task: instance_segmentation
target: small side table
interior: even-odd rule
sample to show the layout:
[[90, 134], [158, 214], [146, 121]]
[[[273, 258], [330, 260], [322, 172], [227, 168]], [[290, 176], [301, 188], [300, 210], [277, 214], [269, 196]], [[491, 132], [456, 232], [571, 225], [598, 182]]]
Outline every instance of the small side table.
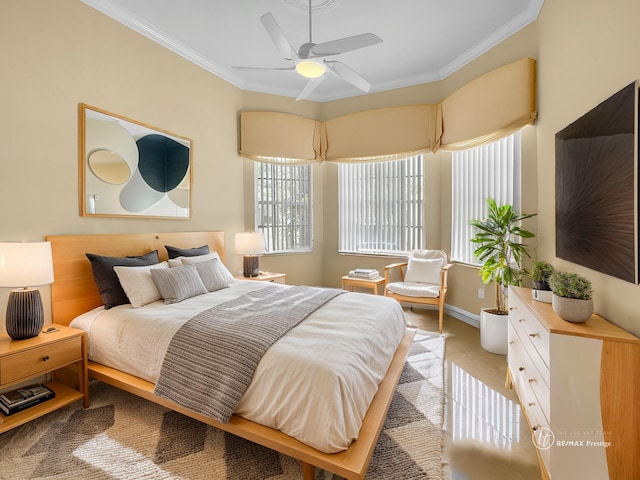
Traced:
[[384, 291], [385, 278], [380, 276], [376, 278], [371, 279], [363, 278], [357, 278], [346, 275], [342, 277], [342, 289], [344, 290], [353, 291], [354, 287], [360, 287], [372, 289], [374, 294], [379, 295], [379, 287], [383, 287]]
[[252, 277], [237, 276], [234, 278], [241, 280], [263, 281], [284, 284], [286, 283], [286, 274], [282, 273], [266, 272], [261, 272], [258, 276]]
[[58, 329], [52, 333], [42, 333], [35, 337], [23, 340], [13, 340], [5, 335], [0, 335], [0, 387], [4, 389], [50, 373], [52, 380], [45, 384], [56, 393], [56, 397], [8, 416], [0, 413], [0, 434], [81, 399], [85, 408], [89, 406], [86, 335], [84, 331], [60, 325], [50, 325]]

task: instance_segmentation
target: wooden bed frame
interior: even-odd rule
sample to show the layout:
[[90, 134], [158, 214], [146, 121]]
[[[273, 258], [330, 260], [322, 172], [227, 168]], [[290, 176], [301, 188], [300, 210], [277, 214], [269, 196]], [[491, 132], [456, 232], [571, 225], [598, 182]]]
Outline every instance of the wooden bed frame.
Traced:
[[[305, 480], [315, 479], [315, 466], [342, 476], [349, 480], [360, 480], [364, 478], [416, 330], [407, 329], [400, 345], [363, 421], [359, 436], [346, 451], [333, 454], [326, 454], [304, 444], [277, 430], [263, 426], [234, 415], [227, 424], [223, 424], [155, 395], [152, 383], [114, 369], [89, 361], [89, 376], [215, 427], [294, 458], [301, 462]], [[85, 253], [115, 256], [138, 255], [157, 249], [161, 261], [166, 259], [165, 244], [186, 249], [207, 244], [212, 251], [217, 251], [224, 262], [224, 232], [180, 232], [175, 233], [117, 234], [46, 236], [52, 247], [55, 282], [52, 286], [52, 315], [54, 323], [67, 325], [77, 316], [102, 304], [101, 298], [94, 282], [90, 264]]]

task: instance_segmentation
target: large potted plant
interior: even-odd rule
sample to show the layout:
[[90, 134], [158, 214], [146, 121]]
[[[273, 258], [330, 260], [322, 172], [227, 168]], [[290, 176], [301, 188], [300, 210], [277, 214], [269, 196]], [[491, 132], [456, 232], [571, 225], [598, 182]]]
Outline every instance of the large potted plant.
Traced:
[[532, 298], [535, 300], [547, 303], [551, 303], [552, 299], [552, 294], [549, 282], [550, 277], [555, 270], [553, 266], [547, 261], [538, 260], [533, 262], [532, 268], [526, 271], [527, 275], [532, 281], [533, 286], [532, 293]]
[[506, 288], [510, 285], [520, 285], [523, 272], [520, 265], [524, 256], [530, 257], [525, 244], [521, 243], [520, 239], [531, 238], [536, 235], [520, 226], [521, 222], [536, 215], [516, 213], [510, 204], [498, 206], [493, 198], [487, 199], [488, 209], [487, 219], [481, 220], [473, 220], [469, 222], [477, 230], [471, 241], [475, 246], [474, 255], [481, 263], [480, 274], [485, 284], [495, 283], [495, 307], [488, 309], [483, 309], [481, 313], [481, 345], [484, 349], [493, 353], [507, 354], [507, 328], [508, 312], [505, 300]]
[[592, 286], [590, 281], [586, 278], [576, 274], [559, 271], [555, 271], [551, 276], [549, 282], [553, 293], [552, 302], [552, 306], [557, 315], [561, 318], [567, 321], [577, 323], [586, 322], [591, 316], [593, 312], [592, 293]]

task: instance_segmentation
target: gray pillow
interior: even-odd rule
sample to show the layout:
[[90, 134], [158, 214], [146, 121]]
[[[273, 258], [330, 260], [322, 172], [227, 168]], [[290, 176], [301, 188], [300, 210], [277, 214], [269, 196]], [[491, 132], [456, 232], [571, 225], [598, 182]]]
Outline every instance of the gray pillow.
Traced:
[[115, 266], [144, 266], [153, 265], [159, 263], [158, 254], [157, 249], [140, 256], [114, 257], [85, 253], [90, 262], [95, 283], [101, 296], [104, 307], [107, 309], [120, 305], [130, 303], [128, 298], [122, 287], [116, 274], [113, 268]]
[[165, 249], [167, 250], [168, 258], [171, 259], [177, 258], [182, 256], [187, 257], [198, 256], [208, 254], [210, 250], [208, 245], [204, 245], [199, 247], [189, 248], [182, 248], [165, 245]]
[[226, 273], [226, 267], [224, 267], [219, 259], [215, 258], [207, 261], [195, 263], [189, 266], [195, 266], [200, 277], [206, 289], [211, 292], [228, 287], [230, 282]]
[[189, 298], [208, 292], [201, 279], [195, 266], [191, 265], [183, 265], [185, 266], [162, 269], [150, 269], [153, 280], [165, 303], [168, 304], [177, 303]]

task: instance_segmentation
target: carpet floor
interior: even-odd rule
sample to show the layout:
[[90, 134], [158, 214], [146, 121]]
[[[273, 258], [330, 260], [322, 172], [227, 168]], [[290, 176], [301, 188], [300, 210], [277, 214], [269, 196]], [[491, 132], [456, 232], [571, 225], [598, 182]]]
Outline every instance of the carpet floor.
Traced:
[[[0, 435], [0, 480], [40, 479], [127, 480], [133, 479], [192, 480], [200, 479], [227, 480], [297, 480], [302, 478], [302, 471], [297, 461], [206, 425], [100, 382], [92, 381], [90, 385], [91, 406], [86, 410], [74, 404]], [[419, 331], [416, 335], [366, 476], [367, 480], [413, 480], [442, 479], [444, 396], [443, 388], [445, 339], [441, 335]], [[317, 480], [339, 480], [337, 476], [318, 470]]]

